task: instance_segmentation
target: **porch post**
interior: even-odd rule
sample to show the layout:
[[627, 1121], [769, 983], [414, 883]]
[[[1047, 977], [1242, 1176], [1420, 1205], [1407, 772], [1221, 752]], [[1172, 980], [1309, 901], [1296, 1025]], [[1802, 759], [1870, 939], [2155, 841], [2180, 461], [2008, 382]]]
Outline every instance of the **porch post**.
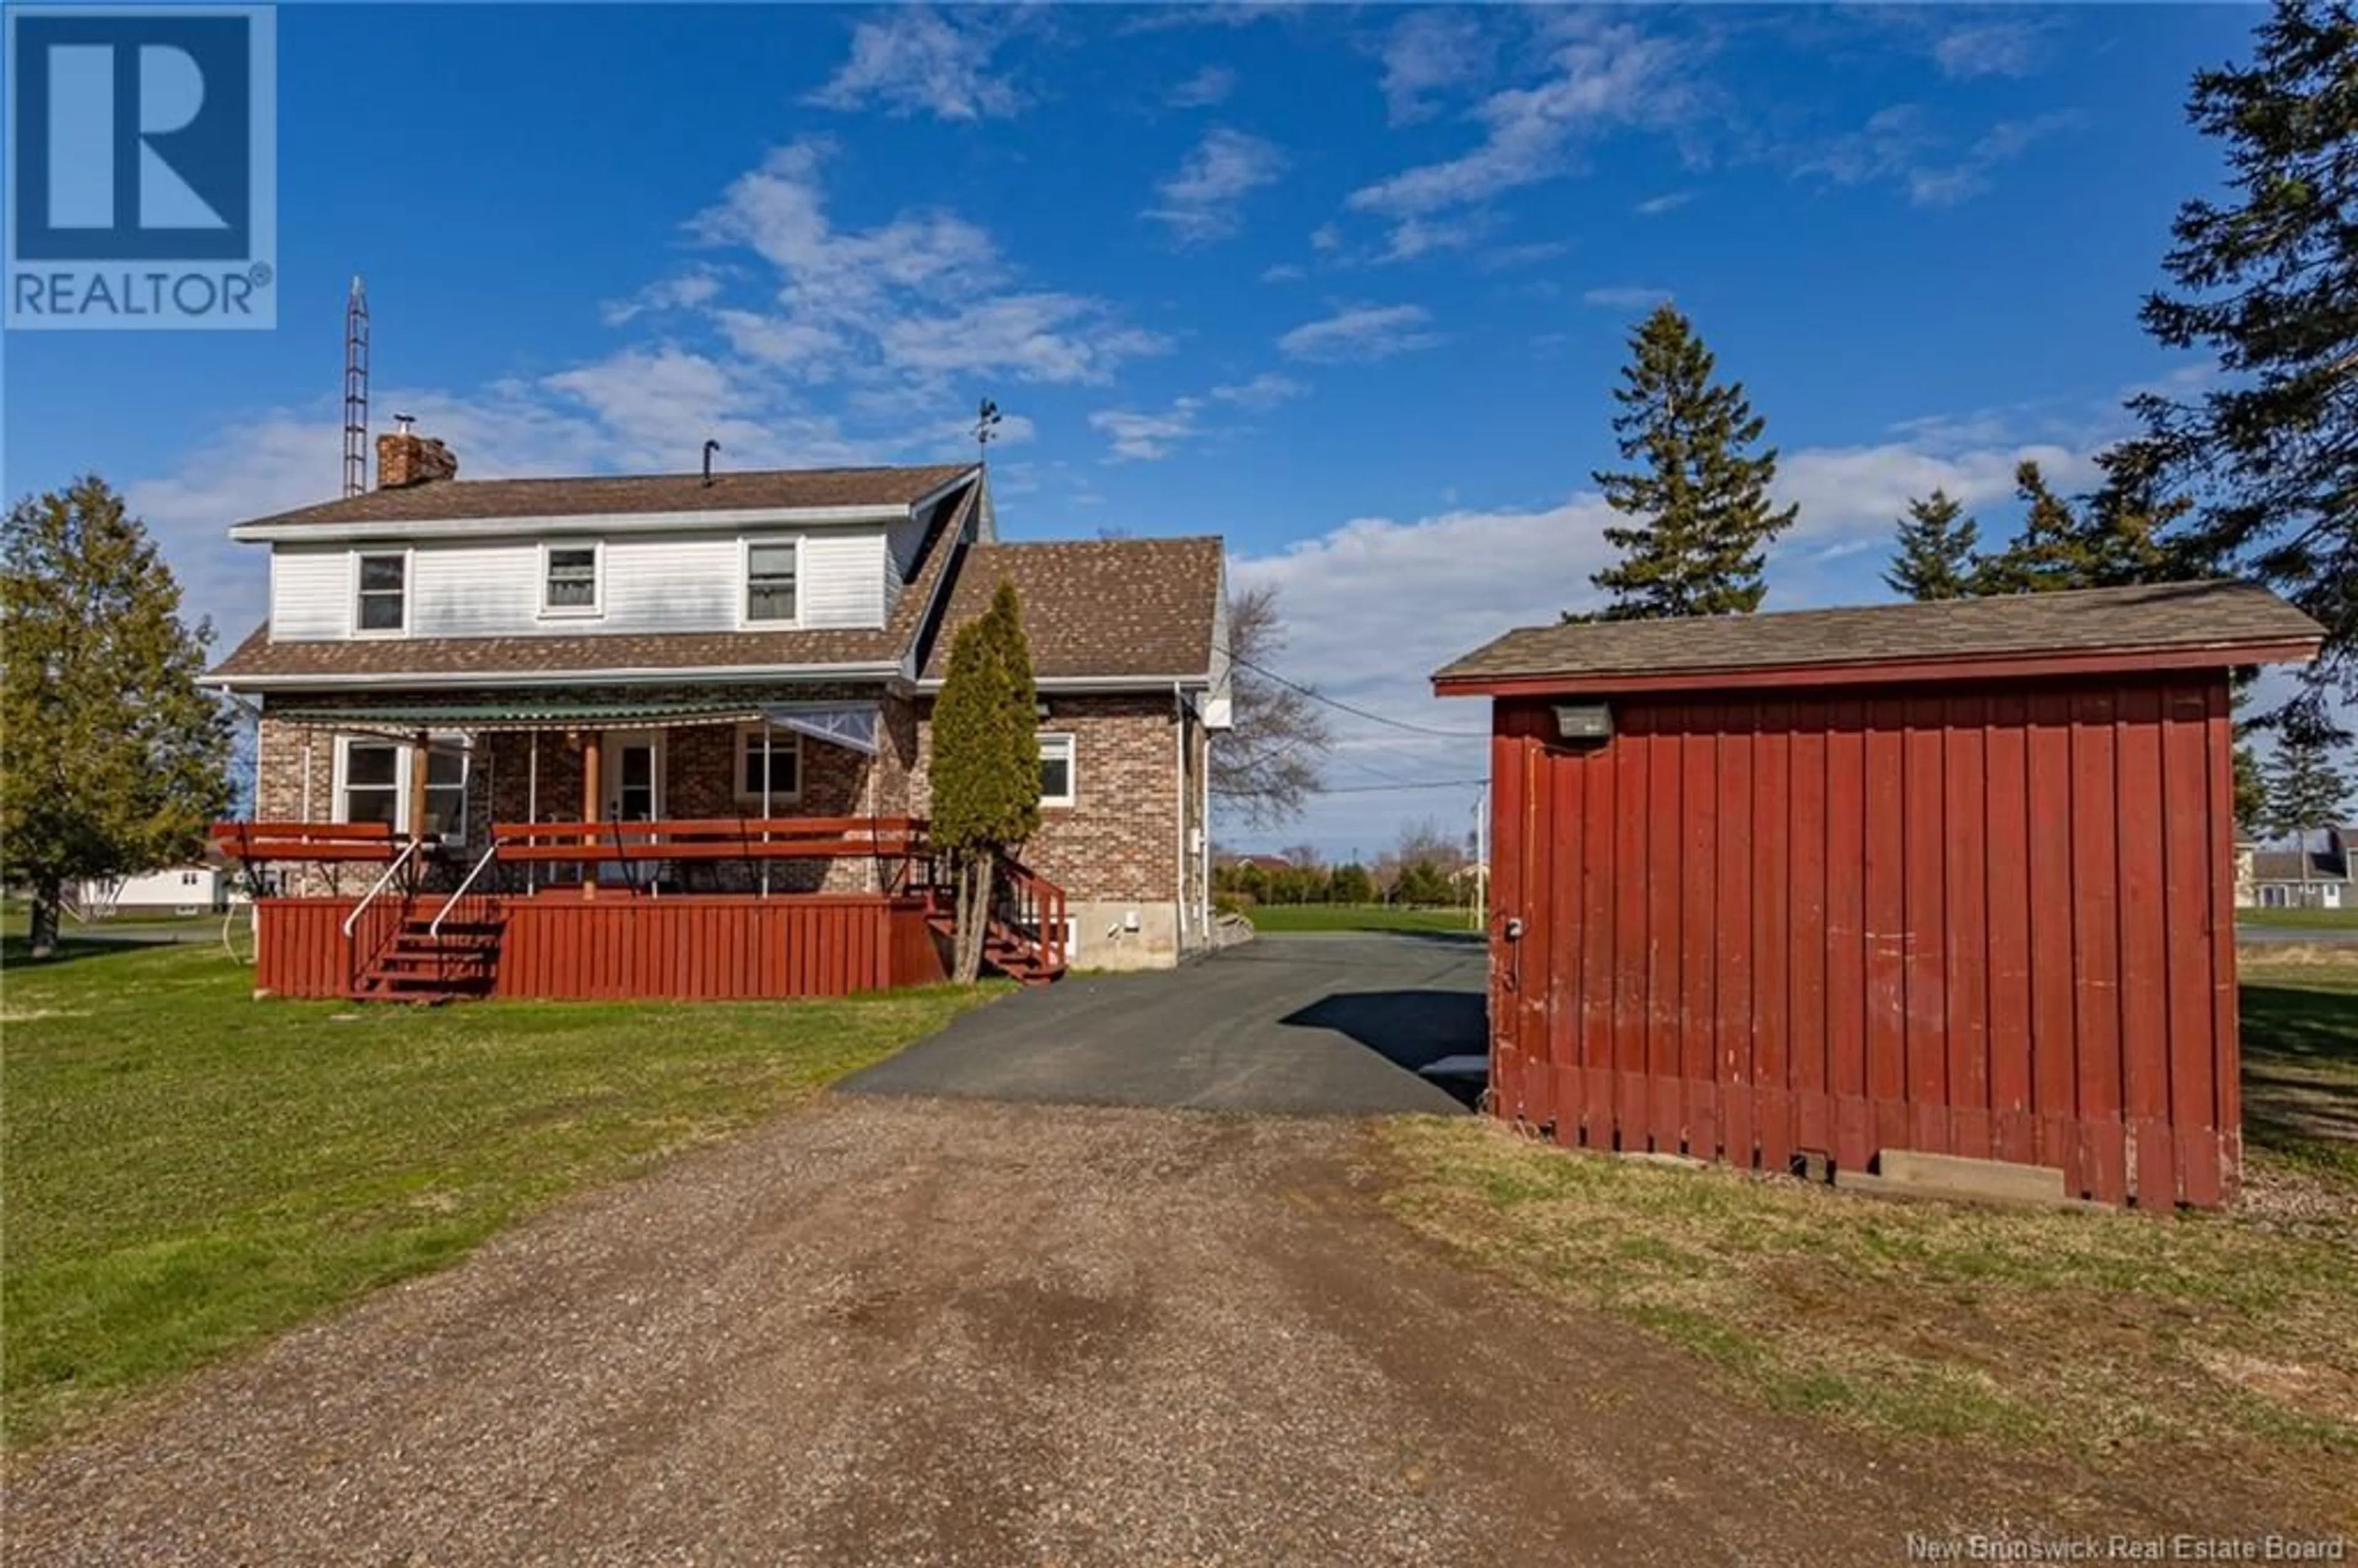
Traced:
[[[537, 823], [537, 759], [539, 729], [528, 730], [529, 745], [527, 776], [527, 824]], [[528, 860], [526, 864], [527, 893], [536, 892], [536, 860]]]
[[413, 843], [421, 842], [426, 836], [426, 816], [427, 789], [429, 769], [429, 741], [427, 731], [419, 730], [411, 743], [409, 755], [410, 770], [408, 795], [409, 838]]
[[582, 868], [582, 896], [586, 899], [595, 896], [598, 864], [594, 858], [595, 837], [600, 817], [600, 777], [602, 751], [602, 731], [589, 731], [584, 736], [583, 768], [583, 803], [582, 818], [585, 826], [584, 852], [593, 857], [584, 861]]
[[[773, 728], [766, 714], [762, 716], [763, 773], [763, 816], [765, 825], [763, 838], [765, 844], [770, 837], [767, 823], [772, 815], [772, 744]], [[770, 859], [765, 851], [761, 860], [760, 878], [760, 894], [766, 899], [770, 891]]]

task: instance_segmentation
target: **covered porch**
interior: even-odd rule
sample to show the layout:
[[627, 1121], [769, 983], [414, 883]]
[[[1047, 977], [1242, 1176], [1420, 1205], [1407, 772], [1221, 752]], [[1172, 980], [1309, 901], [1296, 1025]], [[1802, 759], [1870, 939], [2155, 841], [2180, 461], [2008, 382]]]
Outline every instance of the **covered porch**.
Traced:
[[[304, 809], [292, 818], [218, 825], [216, 843], [268, 890], [257, 902], [257, 990], [274, 995], [431, 1000], [467, 997], [748, 999], [838, 994], [940, 981], [952, 910], [921, 820], [904, 815], [915, 735], [906, 705], [882, 694], [763, 694], [654, 698], [584, 695], [368, 706], [272, 705], [281, 751], [299, 745]], [[1053, 979], [1064, 969], [1062, 892], [1017, 866], [1002, 881], [992, 921], [991, 961], [1020, 979]]]

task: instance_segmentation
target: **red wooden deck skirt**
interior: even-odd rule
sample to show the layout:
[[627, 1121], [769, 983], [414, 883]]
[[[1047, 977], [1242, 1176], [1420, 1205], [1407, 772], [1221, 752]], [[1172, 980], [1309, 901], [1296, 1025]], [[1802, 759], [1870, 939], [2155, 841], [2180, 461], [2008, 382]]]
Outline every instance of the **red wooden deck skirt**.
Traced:
[[[768, 898], [738, 895], [582, 898], [569, 889], [560, 895], [470, 901], [453, 920], [495, 915], [502, 923], [492, 994], [499, 997], [590, 1000], [751, 1000], [841, 995], [938, 982], [945, 978], [921, 898], [874, 894], [811, 894]], [[380, 898], [364, 911], [349, 936], [341, 929], [358, 900], [351, 897], [265, 898], [257, 902], [257, 991], [285, 997], [339, 998], [350, 995], [356, 977], [406, 919], [433, 919], [446, 901], [433, 895], [411, 901]]]

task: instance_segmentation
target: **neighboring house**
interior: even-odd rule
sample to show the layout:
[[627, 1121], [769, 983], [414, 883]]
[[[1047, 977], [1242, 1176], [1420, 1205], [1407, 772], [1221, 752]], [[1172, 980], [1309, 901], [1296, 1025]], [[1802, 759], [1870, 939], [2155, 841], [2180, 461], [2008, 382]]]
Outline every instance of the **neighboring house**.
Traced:
[[222, 913], [232, 903], [233, 875], [226, 868], [206, 864], [189, 864], [165, 868], [120, 878], [84, 880], [76, 890], [72, 906], [84, 920], [142, 914]]
[[2346, 909], [2358, 908], [2358, 826], [2326, 828], [2321, 842], [2303, 849], [2264, 849], [2246, 844], [2237, 845], [2237, 907]]
[[[1022, 861], [1062, 890], [1071, 961], [1098, 968], [1166, 965], [1208, 938], [1206, 825], [1209, 734], [1228, 722], [1224, 555], [1217, 537], [1002, 544], [979, 465], [464, 481], [446, 449], [405, 429], [379, 438], [376, 491], [235, 525], [232, 537], [270, 546], [270, 618], [209, 675], [208, 683], [259, 706], [258, 821], [389, 826], [394, 843], [432, 838], [439, 888], [483, 863], [471, 891], [669, 901], [684, 896], [884, 895], [907, 889], [910, 860], [834, 850], [803, 860], [778, 854], [767, 833], [741, 858], [697, 853], [661, 831], [601, 836], [618, 858], [562, 860], [523, 825], [803, 819], [874, 824], [926, 815], [931, 709], [955, 634], [1008, 579], [1021, 595], [1039, 690], [1044, 820]], [[282, 888], [351, 899], [385, 873], [380, 864], [307, 863], [287, 851]], [[510, 833], [507, 849], [489, 856], [494, 822]]]

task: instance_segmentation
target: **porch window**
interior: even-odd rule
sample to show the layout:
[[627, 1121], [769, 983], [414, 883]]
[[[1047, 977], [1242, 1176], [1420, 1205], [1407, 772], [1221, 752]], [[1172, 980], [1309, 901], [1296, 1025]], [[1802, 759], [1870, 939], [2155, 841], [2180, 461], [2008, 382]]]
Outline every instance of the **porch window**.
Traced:
[[[336, 791], [337, 819], [348, 823], [384, 823], [400, 834], [409, 831], [408, 815], [411, 751], [405, 742], [346, 737], [341, 744]], [[462, 744], [454, 740], [430, 743], [427, 762], [425, 833], [456, 842], [465, 838], [467, 756]]]
[[1070, 807], [1076, 801], [1075, 737], [1070, 733], [1043, 733], [1037, 736], [1040, 757], [1041, 805]]
[[357, 587], [356, 628], [362, 633], [400, 633], [406, 629], [406, 585], [408, 558], [406, 553], [361, 554], [357, 559]]
[[745, 618], [747, 624], [793, 622], [796, 617], [797, 542], [749, 542], [745, 548], [746, 591]]
[[553, 616], [593, 616], [600, 611], [600, 547], [593, 543], [582, 545], [551, 545], [544, 547], [542, 614]]
[[390, 742], [347, 740], [343, 744], [338, 795], [338, 819], [350, 823], [382, 823], [397, 827], [402, 810], [401, 773], [403, 747]]
[[[800, 796], [801, 735], [784, 729], [770, 729], [766, 776], [768, 787], [766, 798], [773, 806], [797, 802]], [[738, 732], [737, 792], [740, 804], [759, 810], [764, 803], [764, 773], [763, 726], [755, 724], [741, 727]]]

